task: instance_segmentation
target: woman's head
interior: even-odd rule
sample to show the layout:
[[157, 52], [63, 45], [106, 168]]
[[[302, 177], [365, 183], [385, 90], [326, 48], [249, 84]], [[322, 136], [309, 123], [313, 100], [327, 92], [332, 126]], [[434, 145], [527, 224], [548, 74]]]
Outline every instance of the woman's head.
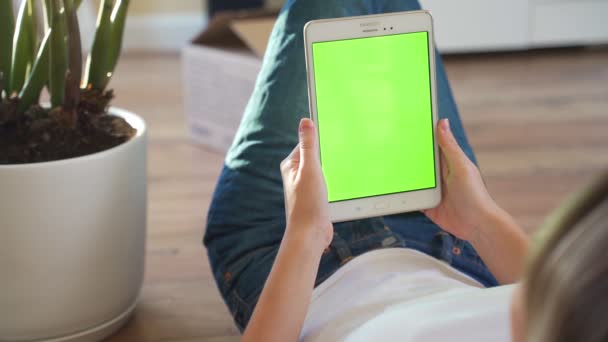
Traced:
[[608, 341], [608, 325], [605, 320], [608, 316], [608, 172], [605, 172], [601, 177], [571, 198], [548, 219], [539, 232], [536, 237], [526, 275], [521, 288], [515, 292], [513, 307], [514, 313], [513, 328], [516, 341], [539, 342], [583, 341], [588, 342]]

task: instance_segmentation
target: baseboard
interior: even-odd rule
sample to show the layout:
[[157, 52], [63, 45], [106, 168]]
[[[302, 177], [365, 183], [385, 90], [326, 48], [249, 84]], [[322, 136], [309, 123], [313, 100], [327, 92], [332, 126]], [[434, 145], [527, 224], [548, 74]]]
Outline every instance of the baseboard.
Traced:
[[178, 52], [185, 45], [206, 25], [207, 20], [203, 13], [177, 13], [175, 14], [145, 15], [141, 16], [132, 16], [127, 19], [123, 44], [123, 50], [126, 51], [142, 50], [147, 51]]

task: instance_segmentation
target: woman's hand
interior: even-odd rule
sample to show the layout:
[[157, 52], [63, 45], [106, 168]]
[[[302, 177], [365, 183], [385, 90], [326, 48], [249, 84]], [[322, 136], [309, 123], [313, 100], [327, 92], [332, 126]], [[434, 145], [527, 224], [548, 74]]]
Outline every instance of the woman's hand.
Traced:
[[459, 146], [450, 129], [448, 119], [439, 120], [438, 129], [438, 141], [441, 149], [442, 197], [441, 203], [435, 208], [423, 211], [426, 216], [446, 231], [461, 239], [470, 241], [477, 232], [480, 225], [485, 224], [485, 216], [500, 210], [488, 192], [477, 167], [468, 158]]
[[524, 260], [528, 250], [528, 238], [525, 233], [510, 215], [496, 204], [489, 194], [481, 177], [479, 170], [466, 156], [451, 133], [448, 120], [440, 120], [438, 127], [438, 139], [442, 154], [442, 200], [438, 207], [424, 211], [425, 215], [446, 231], [463, 240], [469, 241], [473, 246], [492, 273], [501, 284], [512, 283], [520, 278], [523, 270]]
[[300, 121], [299, 136], [299, 143], [292, 152], [281, 164], [281, 170], [284, 186], [287, 227], [272, 268], [242, 339], [244, 341], [298, 341], [311, 298], [323, 251], [330, 243], [333, 236], [333, 227], [329, 219], [327, 190], [321, 169], [317, 145], [316, 128], [311, 120], [304, 119]]
[[281, 171], [283, 180], [287, 223], [286, 235], [290, 234], [300, 239], [311, 239], [323, 251], [330, 243], [333, 236], [333, 226], [329, 218], [328, 198], [325, 181], [322, 173], [317, 144], [318, 144], [316, 127], [310, 119], [305, 118], [301, 120], [299, 128], [299, 143], [291, 153], [281, 164]]

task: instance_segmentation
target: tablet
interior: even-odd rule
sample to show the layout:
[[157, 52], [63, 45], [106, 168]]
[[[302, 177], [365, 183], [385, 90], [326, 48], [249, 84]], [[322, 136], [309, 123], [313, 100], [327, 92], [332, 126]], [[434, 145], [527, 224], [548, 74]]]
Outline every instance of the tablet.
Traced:
[[311, 21], [305, 26], [304, 31], [310, 110], [312, 119], [318, 127], [320, 159], [327, 186], [331, 220], [335, 222], [432, 208], [441, 201], [441, 189], [439, 155], [435, 133], [437, 118], [434, 39], [431, 14], [426, 11], [396, 13]]

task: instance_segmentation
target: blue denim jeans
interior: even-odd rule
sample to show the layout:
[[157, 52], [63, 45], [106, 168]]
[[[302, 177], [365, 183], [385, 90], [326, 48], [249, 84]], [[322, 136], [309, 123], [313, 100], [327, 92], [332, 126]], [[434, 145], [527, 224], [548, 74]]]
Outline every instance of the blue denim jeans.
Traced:
[[[207, 248], [212, 270], [219, 289], [239, 329], [243, 330], [249, 321], [277, 253], [285, 228], [285, 212], [281, 177], [279, 165], [297, 143], [297, 129], [300, 118], [309, 116], [303, 38], [302, 31], [306, 22], [315, 19], [415, 10], [421, 8], [416, 0], [289, 0], [283, 8], [274, 27], [260, 73], [233, 144], [228, 153], [209, 209], [204, 243]], [[323, 255], [315, 285], [320, 284], [350, 259], [368, 251], [381, 248], [412, 248], [444, 261], [487, 286], [494, 286], [498, 283], [469, 243], [458, 239], [444, 231], [419, 212], [415, 212], [334, 224], [335, 234], [332, 244]], [[437, 79], [439, 110], [440, 117], [450, 119], [451, 127], [460, 145], [471, 160], [475, 162], [475, 157], [465, 135], [440, 56], [437, 56]]]

